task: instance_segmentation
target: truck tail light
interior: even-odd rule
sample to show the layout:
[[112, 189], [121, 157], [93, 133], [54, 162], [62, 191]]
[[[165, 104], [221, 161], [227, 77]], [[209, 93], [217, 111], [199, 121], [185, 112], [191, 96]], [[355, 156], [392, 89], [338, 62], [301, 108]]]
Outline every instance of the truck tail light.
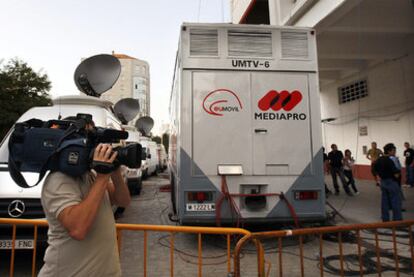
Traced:
[[212, 192], [187, 192], [188, 203], [189, 202], [195, 202], [202, 203], [208, 201], [212, 201]]
[[296, 191], [294, 195], [295, 200], [317, 200], [318, 198], [318, 191]]

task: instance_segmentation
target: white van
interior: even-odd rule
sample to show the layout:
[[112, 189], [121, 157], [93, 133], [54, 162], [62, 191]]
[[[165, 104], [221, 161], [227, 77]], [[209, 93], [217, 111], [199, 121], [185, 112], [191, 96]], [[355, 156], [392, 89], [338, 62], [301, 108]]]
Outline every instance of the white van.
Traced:
[[[0, 218], [13, 218], [36, 219], [45, 218], [40, 199], [42, 187], [42, 182], [38, 185], [32, 188], [22, 188], [15, 184], [8, 171], [8, 145], [9, 137], [13, 127], [6, 136], [0, 147]], [[44, 107], [35, 107], [30, 109], [19, 118], [16, 122], [23, 122], [33, 118], [45, 120], [64, 118], [71, 116], [75, 116], [79, 113], [84, 113], [91, 114], [96, 126], [121, 130], [121, 124], [111, 111], [112, 104], [111, 102], [88, 96], [77, 96], [60, 97], [53, 100], [53, 105]], [[27, 236], [21, 237], [18, 231], [18, 239], [22, 240], [21, 245], [26, 246], [25, 248], [33, 247], [33, 241], [29, 238], [33, 238], [33, 230], [27, 232]], [[7, 233], [2, 231], [4, 239], [0, 238], [0, 249], [6, 249], [11, 247], [10, 238]], [[38, 177], [38, 173], [22, 173], [29, 185], [35, 184]], [[47, 240], [46, 229], [39, 232], [39, 242]]]
[[165, 148], [163, 144], [158, 144], [158, 149], [159, 165], [159, 171], [162, 172], [168, 167], [167, 160], [167, 154]]
[[[141, 168], [127, 168], [126, 172], [127, 180], [128, 187], [132, 195], [139, 195], [142, 188], [142, 172]], [[136, 129], [135, 127], [127, 125], [123, 125], [122, 128], [129, 133], [126, 142], [127, 145], [133, 143], [139, 143], [140, 138], [140, 134]]]
[[152, 175], [156, 174], [158, 169], [159, 161], [157, 147], [157, 143], [151, 140], [150, 138], [146, 137], [141, 137], [140, 139], [140, 143], [142, 147], [142, 152], [147, 154], [146, 155], [146, 160], [143, 160], [141, 170], [142, 168], [142, 174], [145, 178]]

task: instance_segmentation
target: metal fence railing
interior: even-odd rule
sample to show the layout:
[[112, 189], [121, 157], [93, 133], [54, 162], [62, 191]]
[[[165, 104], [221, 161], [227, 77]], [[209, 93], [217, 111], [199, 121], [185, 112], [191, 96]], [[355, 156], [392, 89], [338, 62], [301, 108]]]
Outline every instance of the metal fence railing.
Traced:
[[[175, 241], [175, 235], [181, 233], [189, 233], [197, 235], [198, 244], [197, 254], [198, 258], [197, 260], [198, 276], [202, 276], [203, 270], [203, 258], [202, 253], [203, 249], [202, 244], [203, 235], [216, 235], [225, 236], [226, 242], [226, 255], [227, 273], [229, 274], [233, 271], [232, 264], [232, 259], [233, 251], [231, 242], [233, 237], [250, 237], [251, 233], [246, 230], [238, 228], [193, 227], [181, 226], [155, 225], [122, 224], [116, 224], [118, 243], [118, 249], [121, 249], [123, 233], [124, 231], [143, 232], [143, 249], [136, 249], [137, 253], [142, 253], [143, 272], [137, 272], [137, 276], [148, 276], [148, 266], [149, 260], [148, 255], [148, 233], [153, 232], [169, 234], [170, 253], [169, 266], [170, 276], [174, 276], [174, 263]], [[32, 230], [33, 237], [32, 252], [32, 276], [36, 276], [38, 270], [36, 267], [37, 262], [38, 232], [41, 227], [45, 228], [48, 226], [47, 221], [43, 220], [5, 219], [0, 218], [0, 226], [5, 227], [11, 227], [11, 231], [10, 238], [11, 242], [9, 247], [11, 251], [9, 272], [9, 276], [15, 276], [15, 265], [16, 249], [21, 248], [15, 243], [19, 241], [16, 236], [18, 228], [28, 228]], [[261, 261], [258, 261], [258, 266], [261, 266]]]
[[[243, 249], [249, 241], [256, 240], [261, 245], [273, 244], [275, 250], [270, 254], [266, 254], [262, 245], [258, 253], [258, 260], [262, 262], [259, 268], [258, 276], [268, 276], [274, 264], [279, 276], [292, 276], [292, 272], [286, 272], [286, 268], [292, 268], [292, 264], [299, 269], [295, 276], [325, 276], [327, 272], [331, 276], [363, 276], [369, 274], [375, 274], [380, 277], [387, 271], [399, 277], [401, 272], [413, 276], [414, 268], [413, 235], [412, 228], [414, 221], [397, 221], [392, 222], [325, 227], [275, 231], [254, 233], [250, 236], [241, 238], [236, 245], [234, 257], [235, 276], [240, 276], [240, 256]], [[297, 253], [285, 253], [283, 240], [296, 238], [297, 243], [296, 247]], [[310, 237], [313, 237], [313, 246], [307, 251], [312, 253], [306, 256], [304, 241]], [[299, 260], [299, 266], [296, 259], [286, 259], [285, 255], [296, 256]], [[318, 271], [313, 270], [316, 263]], [[319, 250], [315, 256], [315, 248]], [[265, 263], [269, 264], [265, 271]], [[324, 253], [329, 251], [329, 256]]]
[[[133, 271], [138, 276], [149, 276], [149, 265], [151, 258], [148, 254], [153, 233], [165, 233], [168, 243], [169, 253], [163, 256], [169, 256], [165, 262], [165, 275], [175, 276], [175, 272], [176, 238], [177, 234], [195, 234], [197, 252], [194, 256], [196, 260], [196, 276], [203, 276], [203, 236], [210, 235], [216, 235], [225, 238], [225, 246], [222, 250], [226, 260], [225, 270], [228, 275], [241, 276], [241, 259], [243, 250], [257, 257], [257, 276], [268, 276], [275, 268], [276, 276], [352, 276], [372, 274], [379, 276], [394, 274], [399, 277], [400, 274], [413, 275], [414, 269], [413, 229], [414, 221], [399, 221], [383, 223], [361, 224], [263, 232], [252, 233], [244, 229], [236, 228], [198, 227], [156, 225], [117, 224], [118, 246], [122, 248], [124, 232], [142, 233], [139, 246], [134, 244], [134, 251], [139, 254], [138, 262], [142, 264]], [[9, 249], [10, 257], [8, 275], [15, 276], [16, 250], [23, 248], [30, 248], [32, 252], [31, 261], [31, 275], [36, 276], [38, 268], [38, 243], [40, 231], [44, 236], [48, 221], [42, 220], [0, 219], [0, 226], [9, 228], [6, 235], [10, 235], [9, 243], [2, 246]], [[26, 242], [17, 237], [20, 228], [29, 229], [34, 242], [27, 247]], [[251, 259], [242, 265], [252, 269]], [[247, 249], [248, 242], [254, 244], [254, 249]], [[290, 242], [295, 241], [294, 247], [286, 244], [287, 239]], [[121, 254], [121, 263], [124, 258]], [[156, 256], [157, 260], [162, 257]]]

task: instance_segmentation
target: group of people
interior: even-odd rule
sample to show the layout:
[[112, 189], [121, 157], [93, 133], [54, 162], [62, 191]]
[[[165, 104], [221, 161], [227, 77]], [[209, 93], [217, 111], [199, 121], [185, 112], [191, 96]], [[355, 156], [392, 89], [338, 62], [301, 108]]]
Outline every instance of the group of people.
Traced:
[[[338, 150], [337, 145], [332, 143], [331, 148], [332, 151], [327, 154], [325, 152], [325, 148], [323, 148], [324, 152], [324, 168], [325, 172], [331, 174], [335, 191], [335, 195], [339, 195], [340, 191], [337, 179], [338, 175], [342, 183], [343, 190], [345, 191], [347, 195], [351, 196], [360, 194], [356, 186], [352, 171], [355, 160], [353, 159], [351, 151], [348, 149], [345, 150], [345, 157], [342, 152], [343, 151]], [[330, 194], [331, 192], [325, 184], [325, 189], [327, 194]], [[350, 185], [354, 192], [352, 193], [350, 189]]]
[[[401, 186], [414, 187], [414, 151], [408, 142], [404, 143], [405, 150], [404, 151], [406, 176], [406, 184], [402, 186], [402, 167], [398, 157], [396, 155], [396, 147], [393, 143], [389, 143], [384, 146], [384, 151], [378, 148], [376, 142], [372, 142], [371, 147], [366, 156], [371, 162], [371, 171], [377, 186], [381, 188], [382, 197], [381, 200], [381, 212], [383, 221], [390, 221], [389, 211], [391, 210], [393, 215], [392, 220], [402, 220], [402, 203], [404, 196]], [[326, 172], [331, 174], [336, 195], [340, 194], [337, 178], [339, 175], [343, 189], [349, 196], [360, 194], [356, 187], [352, 171], [353, 164], [355, 162], [349, 149], [345, 150], [344, 155], [338, 149], [336, 144], [331, 144], [331, 151], [327, 155], [324, 148], [324, 167]], [[325, 183], [325, 189], [327, 194], [331, 193]], [[352, 193], [350, 187], [352, 188]]]

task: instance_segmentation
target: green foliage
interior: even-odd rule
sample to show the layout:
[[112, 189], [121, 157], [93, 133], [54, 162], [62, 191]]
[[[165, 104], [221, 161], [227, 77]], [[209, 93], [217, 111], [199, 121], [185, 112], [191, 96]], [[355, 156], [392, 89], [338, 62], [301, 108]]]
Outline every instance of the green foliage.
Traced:
[[26, 63], [16, 58], [11, 60], [5, 65], [0, 68], [0, 139], [3, 138], [9, 129], [22, 114], [32, 107], [37, 106], [44, 106], [52, 104], [48, 92], [51, 87], [51, 83], [48, 79], [47, 75], [34, 72], [32, 68]]
[[157, 136], [153, 137], [152, 136], [152, 141], [154, 141], [158, 144], [161, 144], [161, 137]]
[[169, 145], [169, 135], [168, 133], [164, 133], [162, 136], [162, 142], [165, 148], [166, 152], [167, 153], [168, 153]]

